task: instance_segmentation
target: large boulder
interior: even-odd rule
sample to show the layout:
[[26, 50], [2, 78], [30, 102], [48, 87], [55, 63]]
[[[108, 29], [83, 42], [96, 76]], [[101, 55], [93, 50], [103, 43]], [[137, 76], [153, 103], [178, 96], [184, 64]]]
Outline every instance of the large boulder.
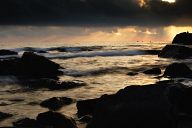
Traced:
[[59, 70], [61, 68], [59, 64], [57, 64], [42, 56], [35, 54], [32, 52], [25, 52], [22, 57], [21, 60], [20, 68], [21, 73], [29, 76], [36, 77], [46, 77], [55, 76], [61, 73]]
[[34, 52], [25, 52], [21, 58], [17, 58], [5, 60], [0, 60], [0, 67], [1, 75], [11, 75], [22, 76], [32, 78], [55, 78], [63, 72], [59, 71], [60, 67], [61, 68], [59, 64], [55, 63], [44, 57], [33, 53]]
[[57, 110], [61, 108], [66, 105], [68, 105], [74, 102], [74, 100], [70, 98], [64, 97], [55, 97], [48, 99], [43, 101], [42, 103], [41, 101], [40, 105], [43, 107], [49, 108], [51, 110]]
[[168, 100], [168, 97], [165, 92], [167, 86], [153, 85], [148, 85], [144, 86], [131, 86], [127, 87], [121, 90], [117, 93], [118, 94], [101, 97], [100, 101], [96, 104], [94, 110], [93, 117], [91, 121], [88, 125], [87, 128], [129, 128], [127, 127], [134, 128], [139, 128], [143, 127], [150, 128], [175, 128], [175, 123], [174, 118], [171, 112], [172, 107]]
[[166, 45], [159, 54], [158, 56], [164, 58], [168, 58], [183, 59], [188, 58], [192, 56], [192, 48], [186, 46], [176, 45]]
[[174, 38], [172, 42], [173, 44], [177, 44], [188, 45], [192, 45], [192, 33], [186, 32], [182, 32], [184, 33], [177, 34]]
[[37, 122], [39, 126], [47, 127], [56, 128], [77, 128], [75, 121], [71, 118], [56, 112], [49, 111], [47, 112], [38, 114], [37, 118]]
[[17, 128], [33, 128], [38, 127], [38, 125], [35, 119], [25, 118], [21, 119], [20, 119], [14, 122], [13, 121], [13, 126]]
[[2, 49], [1, 51], [0, 49], [0, 56], [9, 55], [17, 55], [18, 53], [14, 51]]
[[172, 78], [181, 77], [185, 77], [189, 78], [192, 77], [192, 71], [186, 64], [182, 63], [174, 63], [172, 64], [171, 64], [165, 69], [164, 76], [171, 77]]

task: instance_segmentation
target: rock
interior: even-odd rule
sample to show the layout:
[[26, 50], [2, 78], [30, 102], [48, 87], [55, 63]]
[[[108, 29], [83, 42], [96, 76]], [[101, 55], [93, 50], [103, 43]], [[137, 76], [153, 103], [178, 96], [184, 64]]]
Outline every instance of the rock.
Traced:
[[143, 127], [150, 128], [174, 128], [175, 124], [174, 118], [171, 112], [171, 105], [168, 100], [168, 98], [165, 92], [166, 92], [167, 85], [148, 85], [144, 86], [129, 86], [119, 91], [115, 94], [102, 97], [101, 98], [98, 103], [93, 106], [95, 106], [93, 112], [93, 117], [91, 121], [88, 125], [87, 128], [123, 128], [127, 127], [134, 128], [139, 128]]
[[61, 67], [57, 64], [42, 56], [35, 54], [31, 52], [25, 52], [22, 57], [22, 58], [11, 59], [7, 60], [1, 60], [0, 63], [0, 67], [1, 75], [9, 75], [22, 76], [26, 78], [55, 78], [59, 75], [63, 73], [60, 71], [59, 70]]
[[99, 99], [91, 99], [87, 100], [77, 101], [77, 102], [76, 106], [78, 111], [77, 110], [78, 117], [80, 117], [88, 115], [92, 115], [94, 111], [94, 109], [99, 101], [101, 99], [97, 98]]
[[128, 72], [127, 75], [132, 76], [138, 75], [138, 73], [136, 72]]
[[39, 126], [47, 127], [58, 128], [77, 128], [75, 121], [73, 119], [59, 113], [55, 112], [48, 111], [48, 112], [38, 114], [37, 118], [37, 122]]
[[14, 116], [11, 114], [0, 112], [0, 121], [1, 121], [8, 118]]
[[79, 121], [82, 122], [89, 123], [91, 121], [92, 117], [93, 116], [88, 115], [84, 115], [86, 116], [81, 117]]
[[169, 89], [169, 101], [173, 104], [174, 108], [174, 110], [178, 112], [181, 115], [185, 115], [183, 114], [190, 116], [192, 115], [192, 101], [191, 103], [192, 95], [192, 87], [188, 87], [181, 84], [178, 86], [179, 85], [175, 86], [171, 86]]
[[172, 64], [171, 64], [165, 69], [164, 76], [175, 78], [178, 77], [187, 77], [188, 78], [192, 76], [192, 71], [191, 70], [186, 64], [182, 63], [174, 63]]
[[64, 97], [55, 97], [48, 99], [40, 103], [41, 106], [44, 107], [49, 108], [51, 110], [57, 110], [66, 105], [68, 105], [74, 102], [74, 100], [70, 98]]
[[25, 118], [23, 119], [21, 119], [15, 122], [13, 122], [13, 126], [17, 128], [33, 128], [38, 127], [37, 122], [35, 119]]
[[153, 74], [157, 75], [161, 74], [161, 69], [159, 68], [151, 68], [153, 69], [149, 69], [143, 72], [145, 74], [153, 75]]
[[[72, 81], [59, 81], [54, 79], [42, 78], [43, 79], [34, 80], [30, 81], [30, 85], [31, 87], [38, 88], [47, 88], [51, 90], [65, 90], [79, 87], [88, 85], [85, 82], [76, 80]], [[24, 82], [27, 83], [29, 85], [28, 82], [29, 84], [29, 81]]]
[[60, 74], [62, 73], [58, 70], [61, 68], [58, 63], [57, 65], [55, 62], [53, 62], [42, 56], [40, 56], [31, 52], [25, 52], [22, 57], [21, 60], [21, 70], [22, 74], [24, 74], [34, 77], [46, 77], [55, 76], [59, 74]]
[[1, 50], [0, 51], [0, 56], [9, 55], [17, 55], [18, 53], [17, 52], [3, 49]]
[[187, 45], [191, 45], [192, 43], [192, 33], [186, 32], [182, 32], [184, 33], [177, 34], [174, 38], [172, 42], [172, 44], [178, 44]]
[[159, 54], [158, 56], [164, 58], [168, 58], [183, 59], [188, 58], [192, 56], [192, 48], [186, 46], [176, 45], [166, 45]]

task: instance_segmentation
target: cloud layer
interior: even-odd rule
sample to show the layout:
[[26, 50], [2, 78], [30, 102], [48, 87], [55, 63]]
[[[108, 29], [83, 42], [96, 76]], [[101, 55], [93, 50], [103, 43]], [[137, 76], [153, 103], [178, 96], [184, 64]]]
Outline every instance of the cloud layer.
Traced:
[[181, 26], [188, 25], [192, 25], [192, 8], [191, 10], [192, 0], [178, 0], [174, 3], [170, 3], [159, 0], [0, 0], [0, 24], [3, 25], [54, 25], [77, 26], [118, 26], [139, 25], [150, 26], [163, 25], [161, 26], [176, 25]]

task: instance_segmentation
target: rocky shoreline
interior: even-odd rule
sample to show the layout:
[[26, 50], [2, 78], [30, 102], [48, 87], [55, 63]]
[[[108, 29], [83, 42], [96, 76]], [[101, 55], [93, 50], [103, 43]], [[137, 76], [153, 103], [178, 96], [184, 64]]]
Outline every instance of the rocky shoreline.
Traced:
[[[182, 82], [175, 81], [175, 78], [192, 79], [192, 71], [187, 64], [183, 63], [182, 60], [185, 59], [191, 58], [192, 54], [192, 49], [188, 40], [185, 46], [181, 41], [186, 40], [181, 38], [189, 38], [188, 33], [183, 33], [176, 36], [173, 42], [173, 44], [165, 46], [160, 52], [156, 53], [159, 57], [177, 59], [181, 60], [181, 63], [176, 62], [169, 65], [164, 69], [158, 68], [147, 69], [142, 73], [149, 75], [153, 75], [158, 78], [163, 77], [169, 78], [171, 80], [162, 81], [152, 84], [143, 86], [137, 85], [128, 86], [111, 95], [104, 95], [99, 98], [86, 100], [77, 101], [74, 99], [66, 97], [54, 97], [41, 102], [38, 105], [49, 109], [49, 111], [38, 114], [35, 119], [25, 118], [13, 122], [13, 127], [9, 128], [45, 128], [49, 127], [56, 128], [76, 128], [78, 127], [74, 119], [58, 112], [61, 107], [75, 103], [77, 108], [77, 115], [80, 122], [87, 123], [87, 128], [139, 128], [143, 127], [150, 128], [188, 128], [192, 127], [192, 87], [182, 84]], [[0, 60], [0, 75], [13, 75], [18, 78], [21, 85], [25, 85], [27, 82], [30, 87], [38, 89], [39, 88], [45, 88], [51, 90], [64, 90], [88, 85], [82, 81], [59, 81], [58, 76], [63, 74], [62, 69], [60, 65], [48, 59], [33, 52], [25, 52], [21, 58], [13, 58]], [[5, 120], [13, 116], [12, 114], [0, 112], [0, 121]], [[0, 50], [0, 55], [18, 54], [10, 51]], [[130, 72], [126, 75], [137, 75], [137, 72]]]

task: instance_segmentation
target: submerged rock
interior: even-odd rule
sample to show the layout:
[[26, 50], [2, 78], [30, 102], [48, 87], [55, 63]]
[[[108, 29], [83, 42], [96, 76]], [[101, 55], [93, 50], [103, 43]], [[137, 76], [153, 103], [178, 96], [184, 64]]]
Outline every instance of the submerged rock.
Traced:
[[37, 122], [39, 126], [47, 127], [58, 128], [77, 128], [75, 121], [71, 118], [56, 112], [53, 112], [49, 111], [47, 112], [38, 114], [37, 118]]
[[5, 112], [0, 112], [0, 121], [1, 121], [8, 118], [14, 116], [12, 114], [4, 113]]
[[142, 73], [152, 75], [157, 75], [161, 74], [161, 69], [159, 68], [153, 68], [151, 69], [146, 70]]
[[14, 51], [2, 49], [1, 51], [0, 49], [0, 56], [9, 55], [17, 55], [18, 53]]
[[176, 45], [166, 45], [159, 54], [158, 56], [164, 58], [168, 58], [183, 59], [188, 58], [192, 56], [192, 48], [186, 46]]
[[182, 77], [188, 77], [186, 78], [192, 77], [192, 71], [186, 64], [182, 63], [174, 63], [172, 64], [171, 64], [165, 69], [164, 76], [173, 77], [171, 78]]
[[57, 110], [66, 105], [68, 105], [74, 102], [74, 100], [70, 98], [64, 97], [55, 97], [48, 99], [40, 103], [41, 106], [44, 107], [49, 108], [51, 110]]
[[175, 36], [172, 42], [173, 44], [177, 44], [188, 45], [192, 45], [192, 33], [186, 32], [182, 32], [184, 33], [180, 33]]

